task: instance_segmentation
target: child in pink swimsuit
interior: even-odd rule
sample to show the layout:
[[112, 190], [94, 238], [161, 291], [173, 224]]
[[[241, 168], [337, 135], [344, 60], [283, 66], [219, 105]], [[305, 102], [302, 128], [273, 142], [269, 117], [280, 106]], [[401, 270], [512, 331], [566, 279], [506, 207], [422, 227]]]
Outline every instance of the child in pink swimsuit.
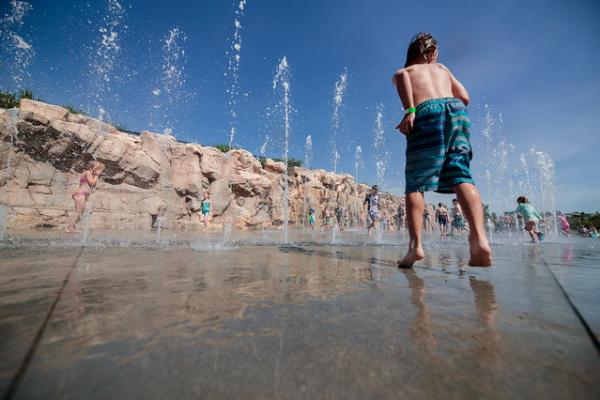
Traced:
[[87, 201], [96, 184], [98, 179], [105, 167], [101, 162], [93, 161], [88, 170], [84, 171], [80, 178], [78, 187], [72, 195], [75, 205], [76, 213], [72, 221], [68, 226], [65, 231], [69, 233], [78, 232], [76, 225], [80, 220], [84, 212]]

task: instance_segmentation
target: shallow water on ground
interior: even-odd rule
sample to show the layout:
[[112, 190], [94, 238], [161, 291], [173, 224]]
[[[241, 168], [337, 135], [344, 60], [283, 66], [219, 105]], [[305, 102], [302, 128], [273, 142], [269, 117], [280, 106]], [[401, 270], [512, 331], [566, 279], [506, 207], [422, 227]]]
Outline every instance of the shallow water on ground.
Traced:
[[[5, 392], [47, 318], [47, 323], [28, 365], [13, 398], [351, 398], [598, 398], [600, 394], [600, 359], [593, 341], [600, 331], [598, 312], [600, 274], [598, 241], [570, 238], [530, 245], [521, 238], [499, 238], [493, 246], [496, 264], [491, 268], [469, 268], [466, 238], [427, 238], [428, 257], [412, 270], [397, 270], [396, 261], [405, 249], [405, 236], [395, 233], [369, 237], [363, 232], [340, 232], [338, 245], [331, 245], [331, 232], [291, 232], [289, 245], [281, 245], [279, 232], [233, 232], [230, 242], [222, 242], [222, 235], [167, 232], [157, 244], [151, 234], [134, 236], [129, 232], [92, 232], [87, 242], [55, 232], [9, 232], [0, 249], [0, 388]], [[589, 332], [574, 310], [582, 315]]]

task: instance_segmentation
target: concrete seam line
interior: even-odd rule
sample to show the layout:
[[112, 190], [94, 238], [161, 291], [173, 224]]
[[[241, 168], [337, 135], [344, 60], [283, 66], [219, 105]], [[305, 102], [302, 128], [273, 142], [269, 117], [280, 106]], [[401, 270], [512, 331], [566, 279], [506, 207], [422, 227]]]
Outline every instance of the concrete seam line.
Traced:
[[583, 316], [573, 302], [567, 292], [558, 279], [552, 270], [549, 264], [542, 255], [541, 258], [544, 264], [561, 290], [567, 301], [571, 307], [582, 324], [590, 339], [594, 345], [597, 351], [600, 353], [600, 343], [597, 337]]
[[38, 330], [31, 345], [28, 350], [19, 367], [11, 380], [7, 390], [2, 398], [4, 400], [11, 400], [15, 395], [19, 385], [23, 378], [31, 362], [48, 324], [56, 307], [69, 280], [73, 270], [74, 270], [85, 247], [81, 247], [73, 263], [69, 269], [49, 310], [42, 324]]

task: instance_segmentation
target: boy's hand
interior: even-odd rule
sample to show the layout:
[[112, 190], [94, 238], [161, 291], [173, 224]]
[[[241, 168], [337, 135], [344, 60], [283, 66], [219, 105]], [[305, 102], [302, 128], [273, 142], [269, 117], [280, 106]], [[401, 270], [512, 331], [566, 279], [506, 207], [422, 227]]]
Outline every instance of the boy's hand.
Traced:
[[395, 128], [400, 130], [399, 131], [405, 135], [407, 135], [411, 133], [413, 128], [413, 125], [415, 117], [415, 113], [408, 113], [410, 114], [406, 114], [400, 124]]

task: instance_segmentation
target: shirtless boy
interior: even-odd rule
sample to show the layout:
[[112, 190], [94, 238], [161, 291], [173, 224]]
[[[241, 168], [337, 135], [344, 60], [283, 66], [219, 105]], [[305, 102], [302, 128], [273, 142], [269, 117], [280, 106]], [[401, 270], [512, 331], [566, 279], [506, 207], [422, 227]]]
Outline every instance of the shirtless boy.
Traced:
[[397, 127], [407, 137], [406, 164], [405, 172], [406, 180], [406, 200], [410, 241], [408, 250], [404, 258], [398, 262], [399, 267], [409, 268], [417, 261], [422, 260], [425, 256], [421, 240], [421, 229], [425, 204], [423, 192], [434, 191], [441, 193], [455, 193], [465, 213], [471, 227], [469, 234], [470, 256], [469, 265], [485, 267], [492, 265], [492, 253], [484, 230], [482, 205], [479, 192], [475, 186], [469, 169], [472, 156], [469, 130], [470, 124], [466, 108], [469, 102], [469, 95], [464, 87], [445, 66], [437, 62], [438, 58], [437, 42], [430, 33], [421, 33], [413, 38], [408, 48], [405, 67], [395, 73], [393, 79], [404, 108], [405, 114], [403, 120]]

